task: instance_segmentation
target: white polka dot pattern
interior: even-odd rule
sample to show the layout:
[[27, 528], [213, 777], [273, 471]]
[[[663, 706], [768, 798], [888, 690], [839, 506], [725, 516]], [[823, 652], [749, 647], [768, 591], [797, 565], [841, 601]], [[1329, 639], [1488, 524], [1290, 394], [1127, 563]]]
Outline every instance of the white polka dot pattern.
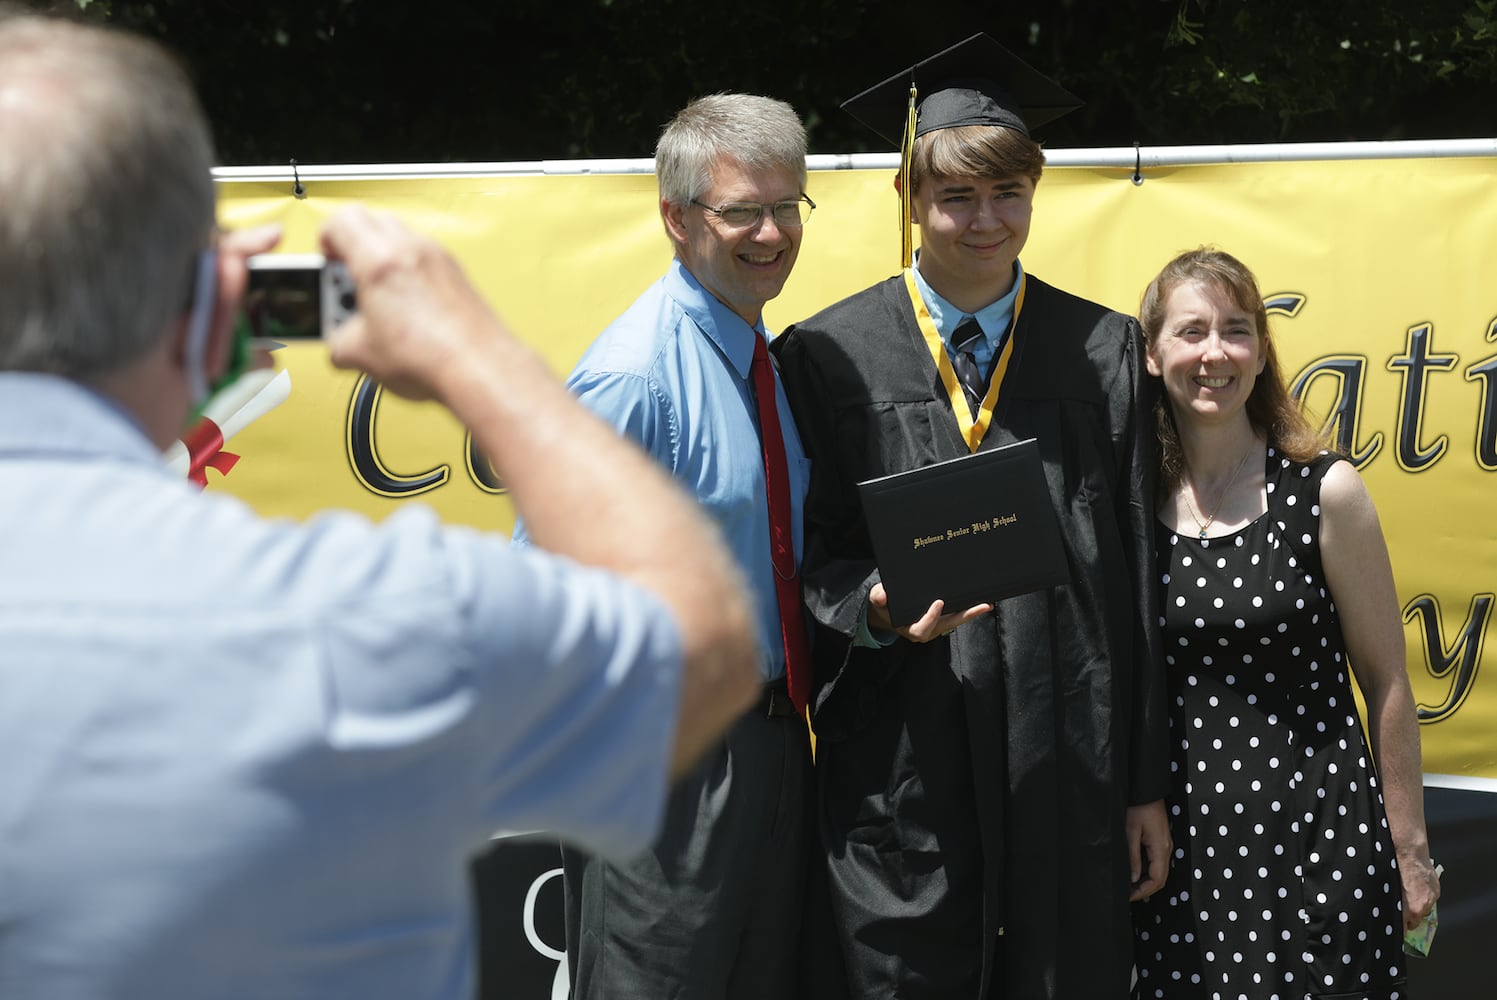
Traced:
[[1353, 706], [1339, 618], [1322, 580], [1318, 548], [1319, 488], [1332, 460], [1325, 456], [1305, 467], [1268, 452], [1269, 512], [1233, 536], [1204, 539], [1160, 529], [1157, 565], [1169, 678], [1173, 789], [1168, 804], [1175, 850], [1166, 888], [1134, 908], [1139, 1000], [1401, 1000], [1405, 998], [1399, 880], [1379, 787]]

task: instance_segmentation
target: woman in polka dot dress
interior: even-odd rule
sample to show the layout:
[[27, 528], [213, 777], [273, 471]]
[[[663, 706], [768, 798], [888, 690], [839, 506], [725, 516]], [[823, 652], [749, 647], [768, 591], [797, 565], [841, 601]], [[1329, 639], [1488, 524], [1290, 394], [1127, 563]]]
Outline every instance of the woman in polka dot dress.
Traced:
[[[1149, 372], [1163, 381], [1159, 426], [1162, 445], [1157, 570], [1170, 696], [1173, 785], [1168, 803], [1175, 851], [1166, 887], [1135, 907], [1137, 998], [1388, 1000], [1406, 997], [1402, 934], [1429, 911], [1440, 891], [1429, 857], [1423, 813], [1419, 737], [1405, 668], [1402, 623], [1386, 548], [1369, 495], [1352, 465], [1326, 453], [1282, 383], [1257, 282], [1240, 261], [1206, 248], [1177, 256], [1146, 290], [1141, 308]], [[1368, 708], [1374, 754], [1368, 752], [1353, 704], [1350, 662]]]

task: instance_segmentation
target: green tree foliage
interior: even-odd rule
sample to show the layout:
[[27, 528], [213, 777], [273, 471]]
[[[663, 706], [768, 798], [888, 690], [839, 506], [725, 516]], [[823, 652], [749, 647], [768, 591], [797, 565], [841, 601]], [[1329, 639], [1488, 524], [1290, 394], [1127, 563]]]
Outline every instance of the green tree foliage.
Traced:
[[1047, 128], [1042, 137], [1052, 147], [1270, 142], [1319, 140], [1486, 137], [1497, 133], [1497, 0], [1024, 0], [1003, 4], [974, 0], [815, 0], [718, 6], [684, 0], [64, 0], [56, 5], [146, 32], [173, 47], [193, 71], [216, 127], [222, 158], [230, 164], [484, 161], [649, 156], [660, 126], [692, 95], [741, 89], [783, 97], [805, 114], [815, 153], [885, 150], [886, 144], [838, 109], [841, 99], [978, 29], [988, 31], [1088, 101], [1085, 109]]
[[1189, 109], [1192, 128], [1208, 129], [1212, 120], [1228, 136], [1255, 129], [1268, 138], [1308, 140], [1423, 138], [1492, 136], [1497, 116], [1497, 0], [1422, 0], [1418, 3], [1368, 2], [1364, 0], [1170, 0], [1175, 15], [1164, 36], [1163, 63], [1155, 78], [1158, 88], [1137, 106], [1142, 114], [1163, 115]]

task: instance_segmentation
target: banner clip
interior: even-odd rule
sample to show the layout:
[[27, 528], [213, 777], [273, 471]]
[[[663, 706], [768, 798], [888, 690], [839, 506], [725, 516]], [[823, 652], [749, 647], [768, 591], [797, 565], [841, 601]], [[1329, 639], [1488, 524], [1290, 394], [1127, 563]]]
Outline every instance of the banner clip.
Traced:
[[1133, 145], [1135, 152], [1135, 168], [1132, 177], [1132, 181], [1135, 186], [1141, 186], [1144, 181], [1144, 178], [1141, 172], [1141, 153], [1139, 141], [1135, 141]]
[[297, 162], [293, 157], [289, 162], [293, 172], [294, 187], [292, 192], [295, 198], [300, 199], [305, 199], [307, 193], [305, 188], [300, 181]]

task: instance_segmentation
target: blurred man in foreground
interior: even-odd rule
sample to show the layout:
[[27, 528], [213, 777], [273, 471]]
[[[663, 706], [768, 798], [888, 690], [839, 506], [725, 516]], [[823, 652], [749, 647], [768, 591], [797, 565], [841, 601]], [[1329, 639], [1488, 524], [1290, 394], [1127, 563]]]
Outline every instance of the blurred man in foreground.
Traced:
[[498, 536], [442, 527], [428, 511], [409, 507], [379, 526], [342, 514], [300, 525], [264, 522], [232, 498], [204, 495], [166, 471], [159, 458], [227, 367], [248, 254], [270, 249], [275, 233], [215, 234], [209, 130], [184, 75], [156, 46], [134, 36], [0, 9], [0, 578], [0, 996], [165, 998], [471, 997], [474, 975], [466, 858], [495, 828], [551, 829], [606, 856], [627, 856], [653, 841], [669, 783], [745, 709], [757, 690], [755, 630], [739, 577], [713, 528], [650, 461], [580, 409], [480, 300], [449, 255], [386, 216], [348, 208], [326, 225], [323, 250], [346, 263], [359, 288], [360, 314], [329, 337], [334, 364], [364, 370], [403, 396], [440, 401], [471, 429], [529, 525], [537, 550], [520, 551]]

